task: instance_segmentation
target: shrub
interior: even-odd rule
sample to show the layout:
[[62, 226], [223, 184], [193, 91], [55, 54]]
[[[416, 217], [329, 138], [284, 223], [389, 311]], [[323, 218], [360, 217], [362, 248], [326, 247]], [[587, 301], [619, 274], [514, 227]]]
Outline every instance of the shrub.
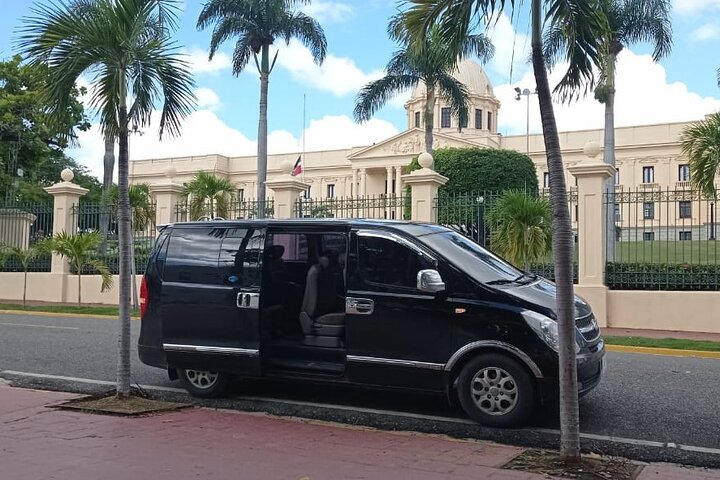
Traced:
[[631, 263], [609, 262], [606, 266], [606, 283], [610, 289], [627, 290], [654, 290], [677, 291], [720, 291], [720, 265], [710, 264], [679, 264], [657, 263]]

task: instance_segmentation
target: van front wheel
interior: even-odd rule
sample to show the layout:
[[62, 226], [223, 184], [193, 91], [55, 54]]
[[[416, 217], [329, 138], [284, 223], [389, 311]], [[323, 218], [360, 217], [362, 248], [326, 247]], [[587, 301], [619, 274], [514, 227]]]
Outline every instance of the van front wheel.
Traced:
[[495, 427], [506, 427], [525, 422], [535, 408], [535, 394], [532, 380], [529, 375], [519, 363], [505, 355], [489, 353], [480, 355], [468, 362], [461, 371], [457, 381], [458, 397], [463, 408], [469, 416], [483, 425]]
[[231, 377], [226, 373], [189, 369], [178, 369], [178, 374], [184, 388], [193, 396], [203, 398], [214, 398], [219, 396], [224, 392], [228, 385]]

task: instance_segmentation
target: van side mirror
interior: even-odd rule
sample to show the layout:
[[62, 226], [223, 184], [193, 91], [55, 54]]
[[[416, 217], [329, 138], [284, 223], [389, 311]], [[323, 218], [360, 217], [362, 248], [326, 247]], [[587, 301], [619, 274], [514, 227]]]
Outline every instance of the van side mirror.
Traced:
[[431, 269], [419, 271], [417, 275], [417, 289], [423, 292], [432, 293], [437, 293], [445, 290], [445, 285], [438, 271]]

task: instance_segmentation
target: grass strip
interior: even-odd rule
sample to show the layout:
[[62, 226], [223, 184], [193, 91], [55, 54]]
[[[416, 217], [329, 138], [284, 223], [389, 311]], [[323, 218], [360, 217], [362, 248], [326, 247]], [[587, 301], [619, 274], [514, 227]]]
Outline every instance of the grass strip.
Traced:
[[[51, 305], [29, 306], [24, 307], [18, 304], [0, 304], [0, 310], [12, 310], [32, 312], [42, 312], [91, 315], [98, 315], [119, 316], [119, 309], [115, 306], [88, 306], [66, 305]], [[139, 316], [139, 311], [133, 309], [130, 316]]]
[[616, 345], [655, 348], [663, 348], [683, 350], [713, 351], [720, 351], [720, 342], [700, 340], [696, 340], [669, 338], [664, 338], [660, 339], [656, 338], [616, 336], [604, 336], [605, 344], [612, 345]]

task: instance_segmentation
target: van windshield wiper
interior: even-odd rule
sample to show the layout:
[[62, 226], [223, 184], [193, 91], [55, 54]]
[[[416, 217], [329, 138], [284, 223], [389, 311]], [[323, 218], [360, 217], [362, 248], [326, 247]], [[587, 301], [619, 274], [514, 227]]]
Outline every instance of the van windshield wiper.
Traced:
[[521, 282], [522, 279], [527, 278], [531, 281], [535, 280], [537, 277], [537, 275], [531, 274], [526, 274], [524, 273], [519, 276], [513, 279], [499, 279], [490, 281], [484, 283], [487, 285], [503, 285], [513, 283], [530, 283], [528, 282]]

